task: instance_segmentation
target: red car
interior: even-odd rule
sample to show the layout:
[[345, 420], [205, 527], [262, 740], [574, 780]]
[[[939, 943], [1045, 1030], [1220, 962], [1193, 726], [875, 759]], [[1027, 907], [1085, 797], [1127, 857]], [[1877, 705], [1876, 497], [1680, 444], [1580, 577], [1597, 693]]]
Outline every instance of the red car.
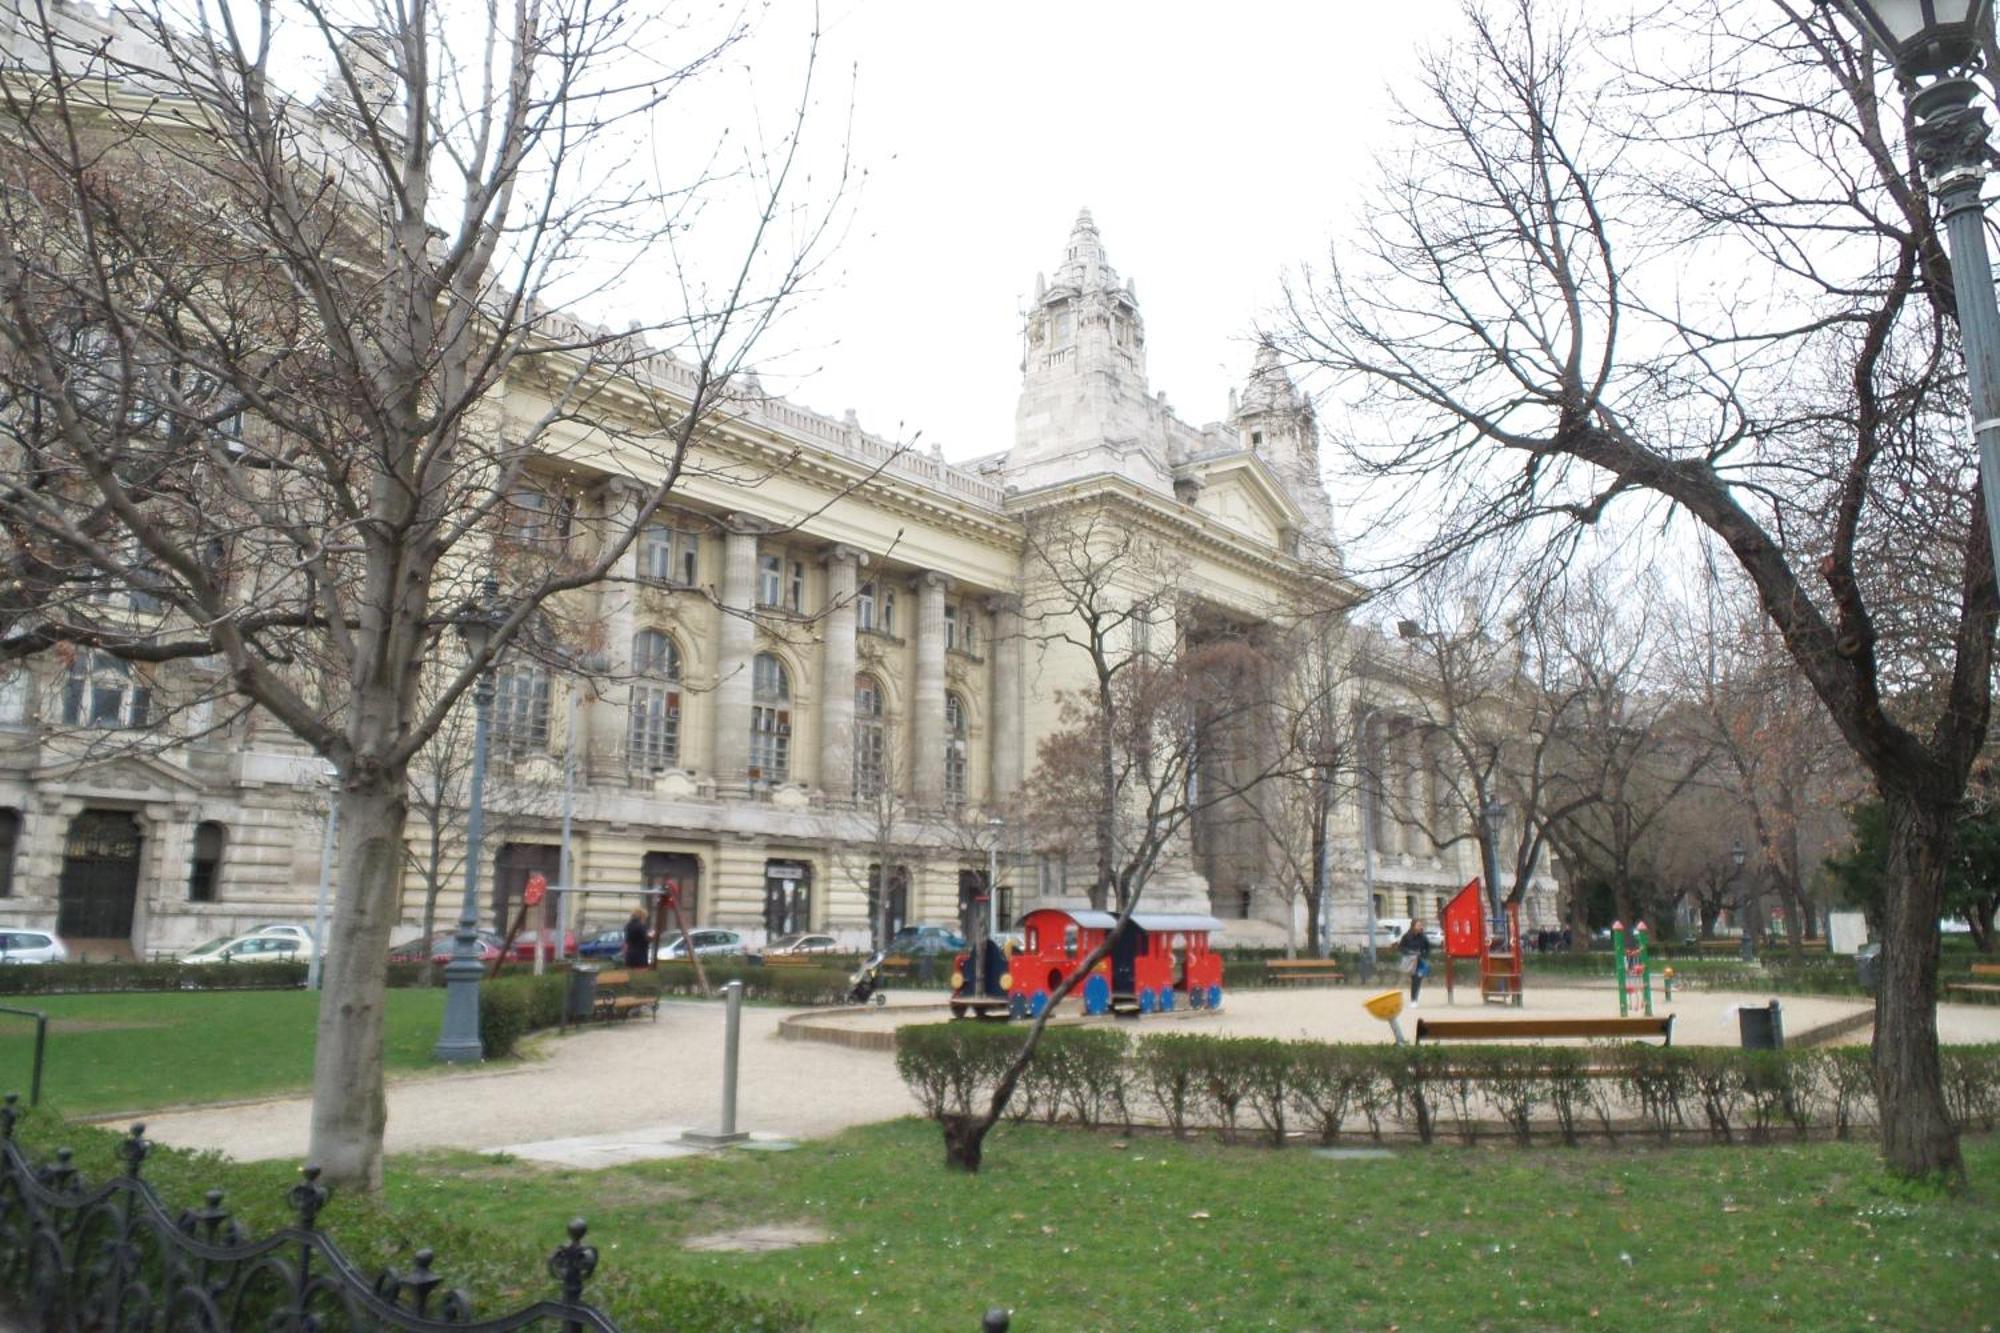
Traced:
[[[535, 956], [538, 932], [529, 930], [521, 932], [515, 939], [509, 956], [511, 960], [531, 962]], [[574, 932], [564, 932], [562, 936], [562, 948], [560, 956], [573, 959], [577, 956], [578, 941]], [[553, 958], [557, 956], [555, 931], [550, 931], [547, 957]]]

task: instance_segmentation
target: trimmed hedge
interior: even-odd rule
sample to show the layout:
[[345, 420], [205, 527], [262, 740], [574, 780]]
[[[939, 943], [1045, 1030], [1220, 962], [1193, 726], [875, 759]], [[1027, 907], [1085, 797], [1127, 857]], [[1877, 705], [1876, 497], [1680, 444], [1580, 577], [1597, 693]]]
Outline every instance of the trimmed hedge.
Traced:
[[[1765, 1051], [1644, 1045], [1403, 1047], [1173, 1033], [1141, 1036], [1135, 1044], [1115, 1028], [1049, 1027], [1008, 1111], [1011, 1117], [1094, 1126], [1148, 1122], [1182, 1136], [1200, 1129], [1232, 1141], [1249, 1129], [1277, 1147], [1300, 1135], [1326, 1145], [1358, 1133], [1379, 1141], [1391, 1126], [1428, 1145], [1442, 1132], [1467, 1143], [1502, 1135], [1526, 1146], [1539, 1136], [1573, 1146], [1585, 1136], [1643, 1134], [1664, 1142], [1698, 1133], [1715, 1142], [1765, 1142], [1822, 1132], [1843, 1139], [1874, 1118], [1874, 1090], [1867, 1049], [1858, 1047]], [[976, 1114], [1021, 1044], [1019, 1028], [959, 1022], [899, 1028], [896, 1066], [927, 1114], [936, 1119]], [[2000, 1121], [2000, 1046], [1945, 1047], [1943, 1061], [1947, 1104], [1959, 1129], [1992, 1130]]]
[[298, 989], [305, 985], [307, 965], [302, 962], [187, 964], [175, 962], [100, 962], [96, 963], [57, 963], [0, 967], [0, 995], [192, 990]]
[[479, 1013], [482, 1049], [486, 1059], [504, 1058], [515, 1054], [520, 1039], [529, 1032], [558, 1025], [562, 1020], [567, 977], [559, 974], [541, 976], [506, 977], [481, 983]]

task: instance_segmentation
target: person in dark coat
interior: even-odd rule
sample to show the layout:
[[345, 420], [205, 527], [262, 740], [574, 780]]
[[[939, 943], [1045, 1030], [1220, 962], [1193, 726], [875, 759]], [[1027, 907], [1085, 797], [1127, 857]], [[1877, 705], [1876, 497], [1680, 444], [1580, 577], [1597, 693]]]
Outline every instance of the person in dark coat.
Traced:
[[649, 932], [647, 928], [643, 909], [634, 909], [624, 929], [624, 961], [628, 967], [642, 968], [649, 966]]
[[1410, 1007], [1417, 1007], [1423, 979], [1429, 973], [1428, 957], [1431, 947], [1422, 919], [1415, 919], [1397, 943], [1397, 949], [1403, 955], [1402, 969], [1410, 979]]

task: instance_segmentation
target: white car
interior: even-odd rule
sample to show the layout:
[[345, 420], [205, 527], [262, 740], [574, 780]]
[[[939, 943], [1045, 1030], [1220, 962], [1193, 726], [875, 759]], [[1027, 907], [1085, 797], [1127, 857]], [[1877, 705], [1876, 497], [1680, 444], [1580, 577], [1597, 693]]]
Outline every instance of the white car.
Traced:
[[19, 930], [0, 931], [0, 964], [39, 964], [65, 962], [68, 958], [66, 947], [58, 937], [46, 932]]
[[302, 949], [309, 952], [313, 947], [313, 934], [307, 926], [287, 923], [267, 923], [251, 927], [241, 933], [245, 935], [271, 936], [291, 939], [297, 941]]
[[[703, 957], [738, 955], [745, 953], [744, 941], [737, 932], [717, 929], [696, 929], [692, 934], [695, 955]], [[689, 957], [686, 942], [677, 931], [660, 944], [656, 957], [663, 959], [680, 959]]]
[[310, 953], [309, 946], [296, 939], [279, 935], [248, 934], [221, 938], [210, 941], [180, 956], [177, 961], [184, 964], [241, 963], [306, 961]]

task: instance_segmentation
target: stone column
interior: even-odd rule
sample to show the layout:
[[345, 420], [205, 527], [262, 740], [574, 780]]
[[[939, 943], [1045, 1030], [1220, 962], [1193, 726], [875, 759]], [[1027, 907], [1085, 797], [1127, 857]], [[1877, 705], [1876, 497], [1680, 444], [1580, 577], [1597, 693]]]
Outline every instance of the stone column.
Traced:
[[911, 794], [918, 805], [936, 805], [944, 802], [944, 712], [945, 674], [944, 601], [950, 579], [930, 571], [919, 578], [915, 654], [915, 675], [908, 729], [911, 741]]
[[1406, 817], [1405, 850], [1416, 857], [1429, 857], [1436, 852], [1427, 828], [1427, 803], [1425, 799], [1425, 749], [1420, 731], [1413, 726], [1404, 740], [1405, 767], [1403, 777]]
[[755, 606], [758, 527], [753, 521], [734, 516], [726, 523], [716, 686], [712, 693], [713, 777], [719, 789], [743, 790], [748, 782], [749, 730], [756, 637], [752, 615]]
[[[625, 778], [633, 639], [638, 627], [636, 623], [638, 544], [635, 540], [613, 566], [606, 581], [597, 586], [597, 614], [604, 633], [602, 651], [607, 668], [600, 695], [586, 692], [578, 718], [585, 737], [587, 763], [579, 770], [592, 780], [621, 781]], [[629, 515], [632, 496], [616, 486], [607, 486], [602, 502], [607, 526], [616, 522], [621, 513]], [[589, 690], [588, 678], [580, 674], [570, 678], [568, 687]]]
[[828, 585], [828, 608], [824, 621], [824, 645], [821, 689], [820, 786], [828, 795], [841, 800], [851, 799], [853, 792], [853, 738], [856, 662], [856, 614], [855, 599], [859, 566], [867, 557], [852, 547], [838, 544], [827, 553]]
[[990, 629], [987, 650], [991, 673], [991, 699], [989, 732], [991, 804], [1002, 807], [1017, 795], [1023, 776], [1024, 719], [1021, 623], [1018, 598], [996, 597], [989, 599]]

